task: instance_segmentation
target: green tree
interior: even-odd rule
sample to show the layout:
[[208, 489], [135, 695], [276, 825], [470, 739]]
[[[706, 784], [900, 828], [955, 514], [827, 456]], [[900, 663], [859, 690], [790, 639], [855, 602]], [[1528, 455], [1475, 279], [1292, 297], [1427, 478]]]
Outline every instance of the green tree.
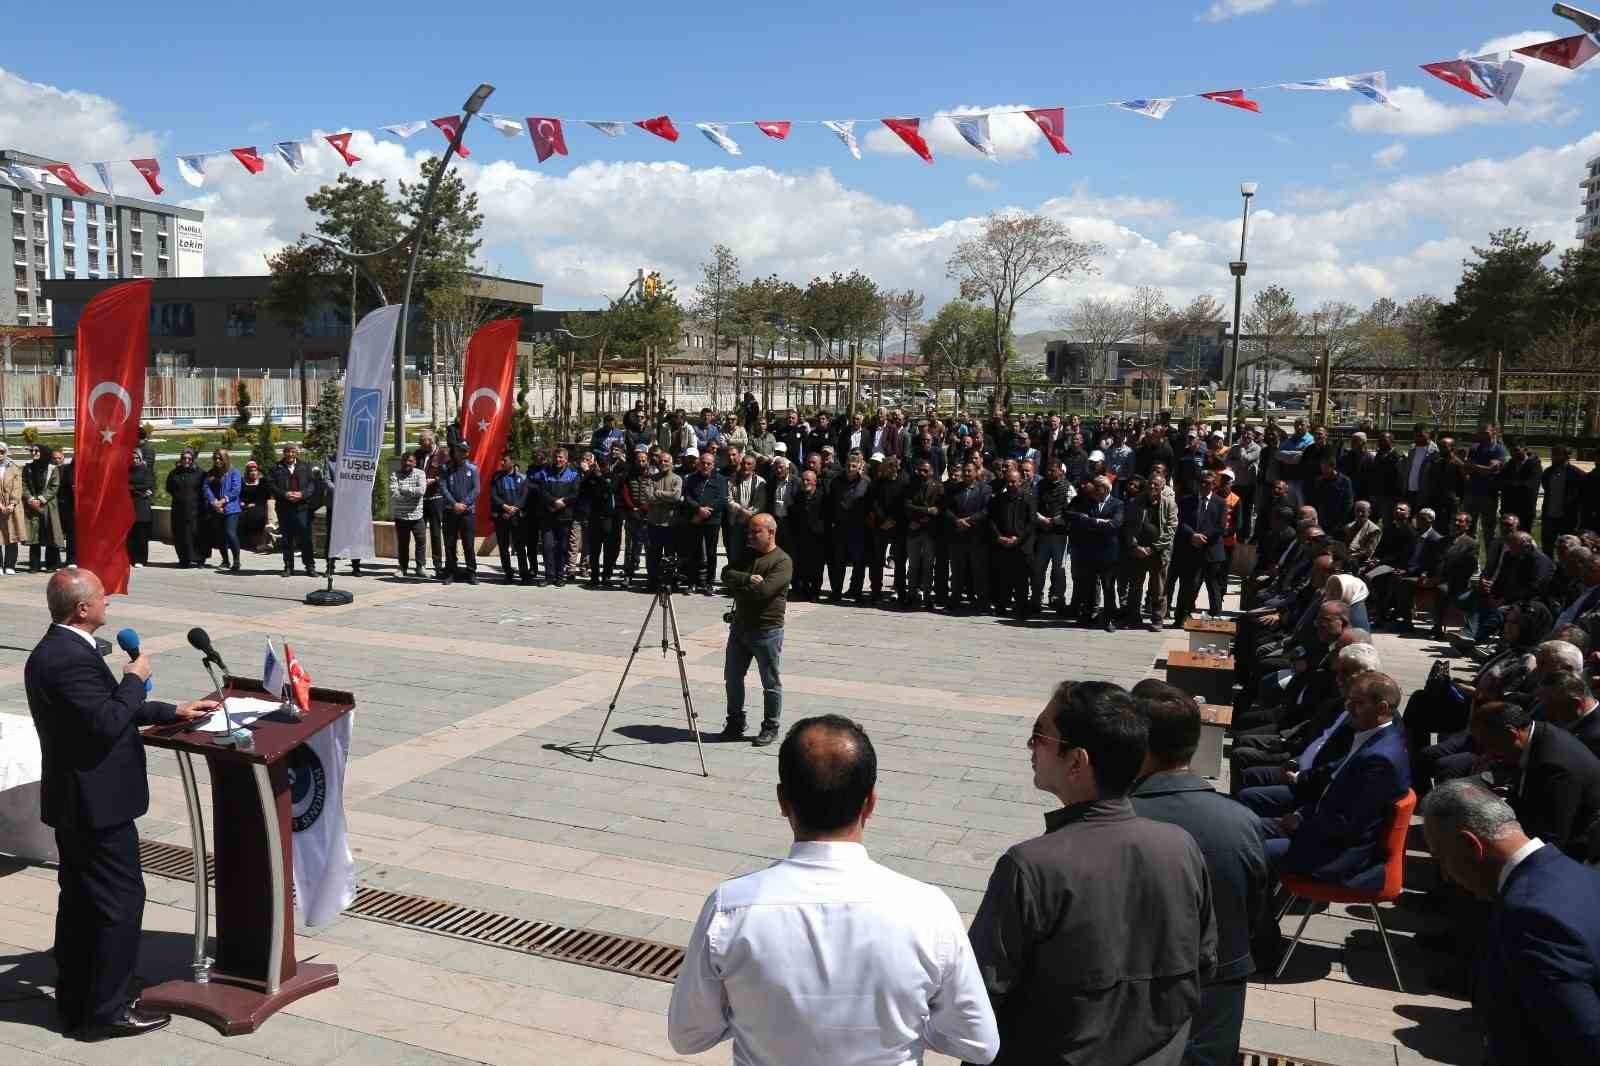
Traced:
[[236, 389], [235, 408], [237, 413], [232, 425], [235, 432], [241, 435], [248, 431], [251, 420], [251, 414], [250, 410], [252, 399], [248, 384], [241, 379], [237, 382]]
[[994, 314], [989, 359], [998, 388], [991, 400], [991, 413], [999, 414], [1000, 400], [999, 382], [1003, 380], [1013, 351], [1007, 339], [1011, 334], [1017, 307], [1048, 281], [1065, 281], [1078, 274], [1098, 272], [1093, 259], [1105, 250], [1098, 243], [1077, 241], [1065, 226], [1047, 216], [997, 212], [987, 217], [979, 234], [961, 243], [947, 262], [947, 275], [958, 282], [963, 299], [987, 301]]
[[710, 259], [701, 265], [702, 277], [696, 287], [692, 313], [703, 320], [710, 320], [712, 327], [712, 335], [708, 358], [711, 381], [710, 399], [713, 407], [720, 407], [720, 363], [724, 322], [732, 317], [734, 293], [738, 290], [741, 278], [739, 261], [730, 248], [719, 243], [713, 246]]
[[1273, 375], [1281, 362], [1285, 349], [1304, 333], [1303, 317], [1296, 308], [1294, 296], [1280, 285], [1274, 284], [1256, 292], [1243, 321], [1243, 331], [1251, 337], [1247, 347], [1241, 350], [1239, 364], [1241, 370], [1258, 364], [1258, 394], [1263, 401], [1270, 395]]
[[[306, 198], [306, 204], [316, 217], [315, 232], [358, 254], [394, 249], [391, 253], [365, 260], [366, 267], [391, 300], [398, 300], [404, 269], [403, 249], [396, 248], [406, 229], [390, 198], [383, 179], [364, 181], [341, 172], [334, 182], [324, 185]], [[318, 244], [307, 245], [318, 257], [317, 273], [344, 275], [347, 279], [348, 307], [352, 324], [381, 303], [354, 265]]]
[[1553, 277], [1552, 308], [1554, 321], [1561, 316], [1572, 316], [1581, 321], [1600, 321], [1600, 242], [1590, 241], [1584, 245], [1563, 251]]
[[1440, 307], [1433, 324], [1439, 340], [1463, 358], [1487, 359], [1499, 352], [1509, 365], [1517, 362], [1547, 325], [1552, 294], [1552, 274], [1542, 261], [1553, 249], [1552, 243], [1531, 241], [1525, 228], [1507, 228], [1491, 233], [1488, 248], [1472, 248], [1475, 259], [1465, 261], [1462, 279], [1455, 289], [1453, 301]]
[[251, 453], [251, 459], [255, 461], [265, 478], [277, 460], [276, 444], [280, 436], [279, 427], [273, 422], [271, 410], [267, 409], [257, 428], [255, 438]]
[[310, 426], [302, 442], [303, 449], [311, 460], [321, 462], [330, 457], [337, 449], [343, 412], [343, 388], [338, 381], [330, 377], [324, 380], [318, 401], [310, 416]]
[[[958, 393], [958, 406], [965, 406], [965, 392], [976, 380], [977, 371], [988, 363], [993, 334], [993, 310], [959, 299], [947, 302], [926, 326], [919, 343], [920, 352], [928, 365], [930, 381], [953, 384]], [[1014, 352], [1014, 337], [1008, 335], [1005, 340], [1009, 358]]]

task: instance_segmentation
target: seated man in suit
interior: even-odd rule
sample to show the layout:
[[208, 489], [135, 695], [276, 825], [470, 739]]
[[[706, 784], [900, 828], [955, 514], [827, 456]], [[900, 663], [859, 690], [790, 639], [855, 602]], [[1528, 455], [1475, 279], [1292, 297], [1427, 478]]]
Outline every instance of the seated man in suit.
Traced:
[[1600, 758], [1600, 713], [1595, 712], [1600, 705], [1579, 673], [1557, 672], [1542, 675], [1534, 694], [1534, 702], [1541, 710], [1544, 720], [1567, 729], [1595, 755]]
[[1362, 674], [1381, 669], [1381, 659], [1366, 630], [1345, 628], [1329, 651], [1328, 662], [1315, 672], [1329, 674], [1333, 682], [1332, 691], [1319, 696], [1309, 716], [1290, 728], [1274, 732], [1248, 734], [1236, 737], [1230, 759], [1230, 780], [1234, 795], [1244, 801], [1243, 792], [1261, 787], [1274, 787], [1274, 809], [1270, 812], [1252, 801], [1248, 804], [1262, 814], [1281, 815], [1317, 797], [1282, 786], [1294, 785], [1314, 763], [1332, 756], [1327, 742], [1334, 730], [1349, 718], [1345, 703], [1351, 683]]
[[1402, 632], [1412, 632], [1416, 588], [1437, 586], [1445, 552], [1450, 544], [1436, 527], [1435, 512], [1430, 508], [1422, 508], [1417, 513], [1415, 524], [1419, 535], [1413, 547], [1411, 556], [1403, 571], [1396, 573], [1397, 580], [1390, 583], [1390, 601], [1379, 605], [1378, 610], [1384, 613], [1393, 613], [1395, 626]]
[[1569, 730], [1545, 721], [1535, 721], [1530, 711], [1512, 702], [1492, 701], [1474, 707], [1469, 728], [1477, 750], [1515, 774], [1508, 798], [1524, 828], [1582, 863], [1600, 855], [1600, 761]]
[[145, 895], [134, 822], [149, 809], [144, 750], [137, 726], [207, 716], [219, 705], [212, 699], [176, 705], [145, 699], [150, 660], [142, 653], [126, 664], [118, 681], [98, 651], [93, 633], [106, 622], [107, 598], [98, 576], [82, 568], [56, 571], [45, 588], [52, 624], [30, 655], [24, 671], [26, 694], [42, 751], [41, 819], [54, 829], [59, 853], [59, 899], [54, 948], [57, 1013], [63, 1029], [86, 1041], [137, 1035], [166, 1026], [170, 1016], [141, 1010], [131, 986], [138, 956]]
[[1385, 525], [1383, 533], [1371, 561], [1360, 575], [1371, 591], [1373, 629], [1386, 623], [1391, 600], [1392, 588], [1411, 562], [1419, 535], [1412, 521], [1411, 509], [1405, 502], [1397, 504]]
[[1268, 857], [1276, 874], [1291, 873], [1363, 889], [1382, 883], [1385, 858], [1379, 847], [1396, 803], [1410, 788], [1409, 766], [1403, 734], [1392, 723], [1401, 699], [1400, 687], [1386, 674], [1371, 671], [1354, 681], [1347, 702], [1350, 727], [1355, 730], [1348, 754], [1334, 764], [1321, 798], [1279, 818], [1262, 819]]
[[1500, 1066], [1543, 1066], [1547, 1064], [1592, 1062], [1600, 1045], [1600, 873], [1585, 868], [1520, 826], [1512, 808], [1477, 780], [1466, 779], [1441, 783], [1428, 797], [1421, 810], [1430, 850], [1447, 878], [1492, 905], [1473, 989], [1473, 1008], [1484, 1023], [1489, 1060]]

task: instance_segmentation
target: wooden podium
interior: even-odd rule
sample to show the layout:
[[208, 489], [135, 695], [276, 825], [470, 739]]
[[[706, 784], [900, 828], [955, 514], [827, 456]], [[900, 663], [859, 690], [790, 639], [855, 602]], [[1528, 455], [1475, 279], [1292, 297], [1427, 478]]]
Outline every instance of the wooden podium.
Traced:
[[[148, 1008], [192, 1016], [231, 1036], [252, 1032], [289, 1002], [339, 983], [335, 965], [297, 962], [294, 949], [292, 832], [294, 819], [288, 756], [303, 742], [354, 709], [352, 693], [313, 687], [311, 706], [299, 721], [280, 714], [264, 716], [248, 727], [255, 745], [247, 750], [226, 746], [226, 734], [194, 732], [185, 723], [154, 726], [141, 731], [146, 746], [172, 749], [176, 754], [188, 806], [195, 864], [195, 950], [190, 979], [176, 979], [144, 989], [139, 1000]], [[215, 846], [216, 958], [207, 957], [208, 901], [204, 817], [193, 762], [195, 755], [205, 758], [211, 782]], [[267, 699], [260, 681], [228, 677], [223, 680], [225, 696]]]

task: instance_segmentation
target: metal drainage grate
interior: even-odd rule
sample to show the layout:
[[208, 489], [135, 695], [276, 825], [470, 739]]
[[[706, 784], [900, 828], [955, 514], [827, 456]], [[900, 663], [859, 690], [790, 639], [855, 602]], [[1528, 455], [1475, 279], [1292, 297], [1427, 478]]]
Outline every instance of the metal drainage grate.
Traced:
[[[669, 983], [674, 981], [683, 962], [683, 948], [636, 937], [580, 929], [478, 909], [442, 900], [361, 886], [346, 913], [367, 919], [557, 960]], [[146, 873], [182, 880], [192, 880], [192, 851], [186, 847], [141, 840], [141, 859]], [[214, 876], [213, 864], [208, 857], [208, 875]]]
[[1328, 1066], [1320, 1062], [1248, 1049], [1240, 1049], [1238, 1061], [1238, 1066]]
[[[140, 840], [139, 847], [141, 863], [145, 872], [173, 879], [192, 880], [193, 868], [193, 856], [191, 848], [148, 840]], [[208, 883], [214, 883], [215, 873], [214, 858], [208, 855], [206, 864]]]

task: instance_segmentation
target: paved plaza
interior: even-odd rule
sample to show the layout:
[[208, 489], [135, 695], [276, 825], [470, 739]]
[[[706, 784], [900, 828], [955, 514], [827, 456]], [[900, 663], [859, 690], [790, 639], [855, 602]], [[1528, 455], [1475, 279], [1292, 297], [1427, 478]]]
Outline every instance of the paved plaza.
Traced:
[[[200, 624], [239, 674], [258, 673], [265, 635], [288, 640], [318, 685], [353, 690], [357, 706], [346, 800], [359, 883], [453, 901], [484, 910], [683, 945], [706, 893], [721, 879], [758, 869], [787, 853], [790, 832], [774, 801], [777, 749], [711, 741], [722, 724], [723, 598], [676, 597], [710, 778], [702, 778], [682, 707], [676, 665], [662, 656], [654, 625], [612, 718], [603, 756], [590, 762], [561, 749], [594, 740], [650, 600], [620, 591], [503, 587], [491, 565], [479, 587], [394, 580], [391, 567], [337, 583], [357, 596], [349, 607], [304, 607], [313, 579], [278, 577], [276, 558], [248, 556], [242, 577], [168, 569], [170, 548], [153, 545], [154, 567], [134, 572], [132, 597], [114, 599], [104, 637], [133, 625], [154, 659], [156, 696], [183, 699], [210, 688], [184, 633]], [[664, 1026], [670, 985], [348, 916], [298, 938], [299, 955], [339, 964], [340, 986], [294, 1003], [256, 1035], [227, 1039], [185, 1017], [154, 1036], [93, 1046], [65, 1040], [55, 1030], [50, 988], [55, 891], [53, 868], [0, 858], [0, 1061], [16, 1066], [47, 1062], [376, 1064], [487, 1063], [637, 1064], [675, 1061]], [[1031, 788], [1025, 738], [1052, 685], [1063, 677], [1131, 682], [1155, 674], [1168, 646], [1184, 646], [1182, 634], [1068, 629], [1058, 624], [791, 604], [784, 648], [785, 723], [819, 712], [842, 712], [864, 723], [879, 752], [881, 800], [866, 841], [876, 860], [941, 887], [970, 919], [997, 856], [1012, 843], [1041, 832], [1049, 798]], [[1244, 1046], [1339, 1065], [1477, 1061], [1478, 1031], [1460, 1000], [1395, 992], [1372, 925], [1337, 907], [1315, 917], [1284, 979], [1251, 985]], [[0, 579], [0, 712], [26, 713], [22, 662], [47, 625], [42, 575]], [[192, 886], [150, 875], [140, 976], [151, 984], [183, 973], [192, 940]], [[189, 832], [173, 756], [151, 751], [152, 809], [138, 827], [144, 837], [188, 846]], [[1411, 934], [1440, 927], [1440, 919], [1399, 908], [1392, 919], [1402, 973], [1415, 992], [1447, 961], [1416, 948]], [[1386, 666], [1408, 688], [1421, 684], [1438, 645], [1378, 637]], [[1436, 875], [1420, 855], [1410, 866], [1422, 888]], [[728, 1043], [692, 1061], [730, 1062]], [[761, 693], [752, 669], [749, 695], [757, 716]]]

